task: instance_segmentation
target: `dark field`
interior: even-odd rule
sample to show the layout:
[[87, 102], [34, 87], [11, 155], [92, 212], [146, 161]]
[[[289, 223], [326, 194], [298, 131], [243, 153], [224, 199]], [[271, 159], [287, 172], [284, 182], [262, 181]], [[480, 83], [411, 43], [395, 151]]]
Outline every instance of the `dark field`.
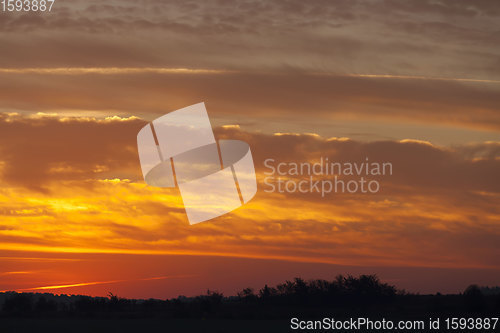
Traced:
[[273, 287], [265, 286], [258, 291], [244, 289], [236, 296], [227, 297], [215, 291], [207, 291], [206, 295], [189, 298], [183, 297], [167, 300], [138, 300], [121, 298], [112, 294], [107, 297], [93, 297], [77, 295], [58, 295], [8, 292], [0, 294], [0, 332], [192, 332], [290, 332], [290, 320], [295, 317], [301, 320], [320, 320], [325, 317], [340, 320], [363, 317], [372, 320], [422, 320], [427, 322], [429, 318], [475, 318], [500, 317], [500, 295], [497, 288], [480, 288], [474, 285], [467, 288], [463, 293], [455, 295], [425, 295], [411, 294], [379, 281], [376, 276], [363, 275], [356, 278], [339, 276], [332, 281], [320, 280], [305, 281], [299, 278]]

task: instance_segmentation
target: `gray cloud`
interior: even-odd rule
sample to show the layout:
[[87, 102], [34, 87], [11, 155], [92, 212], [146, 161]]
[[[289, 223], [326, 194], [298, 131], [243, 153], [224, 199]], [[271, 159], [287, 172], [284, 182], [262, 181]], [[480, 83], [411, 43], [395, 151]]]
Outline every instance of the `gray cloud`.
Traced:
[[49, 183], [54, 180], [81, 180], [97, 178], [105, 178], [110, 168], [115, 175], [133, 174], [136, 166], [135, 137], [136, 133], [144, 124], [142, 120], [116, 121], [99, 121], [75, 119], [65, 121], [61, 121], [53, 117], [45, 117], [37, 119], [31, 119], [20, 116], [14, 117], [3, 114], [0, 118], [0, 144], [1, 160], [5, 163], [2, 173], [3, 180], [12, 185], [20, 185], [31, 189], [44, 191]]
[[155, 74], [147, 73], [104, 75], [94, 74], [74, 75], [2, 74], [5, 80], [0, 81], [0, 91], [1, 105], [4, 110], [55, 111], [74, 110], [111, 110], [122, 113], [143, 115], [147, 118], [201, 101], [207, 101], [210, 114], [223, 117], [229, 115], [237, 123], [256, 122], [262, 124], [274, 117], [284, 123], [299, 119], [315, 119], [319, 122], [328, 123], [336, 116], [347, 116], [363, 119], [401, 121], [428, 124], [438, 124], [469, 128], [477, 128], [498, 131], [500, 127], [500, 97], [498, 84], [480, 83], [475, 84], [451, 81], [372, 78], [320, 75], [310, 75], [299, 73], [278, 74], [260, 73]]
[[[106, 2], [77, 0], [67, 3], [56, 3], [53, 13], [43, 15], [9, 14], [3, 17], [0, 27], [4, 33], [0, 40], [7, 50], [0, 61], [1, 67], [58, 66], [171, 66], [284, 71], [291, 69], [340, 73], [381, 73], [483, 78], [499, 78], [495, 66], [499, 56], [498, 30], [499, 4], [495, 1], [462, 2], [452, 1], [279, 1], [275, 2], [238, 0], [227, 3], [223, 1], [134, 1]], [[37, 45], [37, 53], [29, 52], [33, 45]]]
[[[263, 161], [271, 157], [277, 162], [301, 162], [326, 157], [333, 161], [354, 161], [363, 162], [367, 157], [372, 161], [389, 162], [393, 164], [394, 174], [381, 180], [389, 194], [405, 195], [439, 192], [448, 193], [450, 197], [474, 201], [474, 193], [485, 192], [500, 193], [500, 181], [497, 176], [500, 165], [500, 144], [496, 142], [459, 146], [452, 148], [442, 148], [423, 143], [410, 141], [406, 142], [383, 141], [367, 142], [331, 140], [309, 135], [273, 135], [245, 132], [238, 129], [217, 128], [218, 138], [241, 139], [248, 142], [252, 148], [258, 172], [265, 171]], [[128, 178], [141, 181], [135, 140], [138, 130], [146, 123], [142, 120], [112, 121], [74, 119], [62, 120], [55, 117], [28, 118], [21, 116], [1, 115], [0, 120], [0, 149], [3, 163], [2, 174], [4, 181], [11, 184], [18, 184], [35, 189], [41, 189], [53, 180], [79, 180], [109, 178]], [[488, 197], [480, 199], [486, 201]]]

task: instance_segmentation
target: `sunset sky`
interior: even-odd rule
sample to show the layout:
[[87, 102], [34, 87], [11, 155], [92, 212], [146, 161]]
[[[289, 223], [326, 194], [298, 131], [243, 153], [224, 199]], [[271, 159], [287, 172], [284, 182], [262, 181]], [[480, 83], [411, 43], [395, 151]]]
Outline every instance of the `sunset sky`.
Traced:
[[[500, 2], [493, 0], [460, 1], [446, 0], [226, 1], [131, 1], [57, 0], [50, 14], [0, 13], [0, 291], [12, 290], [97, 295], [112, 293], [125, 297], [160, 298], [197, 295], [211, 288], [232, 295], [244, 288], [275, 284], [294, 277], [331, 279], [338, 274], [378, 274], [382, 280], [413, 292], [460, 292], [471, 283], [500, 285], [500, 27]], [[168, 112], [204, 101], [217, 139], [241, 139], [251, 146], [260, 190], [251, 202], [223, 217], [190, 226], [178, 190], [150, 187], [143, 182], [137, 151], [137, 132], [149, 122]], [[339, 162], [368, 160], [393, 163], [393, 175], [377, 177], [382, 190], [375, 194], [268, 193], [264, 191], [264, 160], [271, 158], [279, 162], [313, 162], [322, 157]]]

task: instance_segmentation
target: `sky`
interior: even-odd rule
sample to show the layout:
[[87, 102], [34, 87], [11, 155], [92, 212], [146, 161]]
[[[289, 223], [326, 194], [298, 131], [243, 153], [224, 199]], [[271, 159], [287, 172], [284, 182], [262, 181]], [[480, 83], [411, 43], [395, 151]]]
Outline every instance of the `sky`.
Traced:
[[[211, 288], [232, 296], [242, 288], [276, 284], [295, 277], [333, 279], [336, 274], [377, 274], [382, 280], [416, 293], [460, 292], [470, 284], [499, 285], [500, 268], [500, 5], [496, 0], [458, 1], [223, 1], [66, 1], [55, 2], [51, 13], [0, 13], [0, 290], [102, 295], [112, 292], [124, 297], [161, 298], [198, 295]], [[136, 142], [137, 133], [147, 123], [168, 112], [204, 101], [217, 139], [240, 139], [250, 144], [258, 180], [258, 193], [249, 203], [224, 216], [195, 225], [189, 225], [179, 190], [148, 187], [142, 177]], [[373, 177], [381, 184], [378, 193], [271, 193], [266, 190], [264, 161], [313, 163], [322, 158], [340, 162], [391, 162], [393, 174]]]

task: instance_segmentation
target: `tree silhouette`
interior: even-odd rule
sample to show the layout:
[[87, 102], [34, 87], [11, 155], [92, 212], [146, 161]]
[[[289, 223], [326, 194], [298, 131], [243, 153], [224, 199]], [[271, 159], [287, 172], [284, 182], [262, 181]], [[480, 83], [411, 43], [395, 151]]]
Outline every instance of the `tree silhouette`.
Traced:
[[465, 290], [463, 294], [464, 300], [467, 307], [470, 311], [479, 311], [482, 309], [484, 301], [484, 297], [479, 286], [475, 285], [469, 285]]
[[437, 316], [461, 315], [473, 312], [488, 315], [498, 314], [500, 307], [500, 294], [495, 293], [495, 288], [487, 289], [489, 293], [482, 293], [484, 289], [472, 284], [460, 295], [425, 295], [411, 294], [380, 281], [376, 275], [344, 276], [340, 275], [330, 280], [319, 279], [308, 280], [298, 277], [272, 287], [267, 284], [257, 292], [252, 288], [244, 288], [235, 296], [225, 297], [221, 292], [208, 290], [206, 294], [194, 297], [181, 296], [168, 300], [138, 300], [121, 298], [111, 292], [106, 297], [21, 293], [12, 292], [0, 293], [0, 319], [12, 317], [85, 318], [179, 318], [202, 319], [213, 318], [252, 319], [276, 319], [289, 320], [291, 313], [310, 318], [322, 318], [322, 316], [374, 316], [389, 312], [395, 318], [403, 318], [409, 313], [427, 315], [430, 311]]

